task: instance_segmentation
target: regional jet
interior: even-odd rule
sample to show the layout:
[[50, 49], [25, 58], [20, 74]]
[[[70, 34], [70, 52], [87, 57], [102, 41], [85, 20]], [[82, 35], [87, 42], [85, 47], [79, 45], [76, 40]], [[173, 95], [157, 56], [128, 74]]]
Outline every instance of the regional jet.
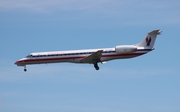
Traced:
[[24, 71], [27, 71], [26, 66], [26, 65], [37, 64], [59, 63], [62, 62], [79, 63], [83, 64], [87, 63], [88, 64], [93, 64], [95, 69], [98, 70], [99, 70], [98, 62], [99, 63], [104, 63], [111, 60], [120, 59], [134, 58], [135, 57], [140, 56], [154, 50], [154, 45], [157, 35], [161, 34], [161, 30], [154, 30], [150, 32], [149, 32], [145, 38], [144, 37], [143, 41], [138, 44], [130, 45], [119, 45], [112, 48], [101, 48], [95, 49], [75, 50], [62, 51], [44, 52], [38, 52], [32, 53], [27, 56], [24, 58], [18, 60], [14, 63], [18, 66], [22, 66], [24, 67]]

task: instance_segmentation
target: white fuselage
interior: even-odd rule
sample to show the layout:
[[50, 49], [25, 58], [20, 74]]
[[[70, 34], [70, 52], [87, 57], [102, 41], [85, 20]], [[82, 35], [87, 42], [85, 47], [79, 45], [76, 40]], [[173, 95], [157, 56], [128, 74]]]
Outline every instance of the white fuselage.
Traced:
[[41, 64], [56, 63], [63, 62], [80, 63], [84, 63], [80, 61], [80, 60], [87, 57], [95, 52], [99, 50], [103, 50], [101, 58], [101, 62], [117, 59], [123, 59], [136, 57], [145, 54], [154, 49], [147, 49], [139, 47], [139, 48], [135, 49], [137, 50], [133, 52], [117, 53], [115, 49], [116, 48], [108, 48], [96, 49], [78, 50], [61, 51], [47, 52], [42, 52], [32, 53], [26, 57], [19, 60], [14, 63], [19, 66], [23, 66], [33, 64]]

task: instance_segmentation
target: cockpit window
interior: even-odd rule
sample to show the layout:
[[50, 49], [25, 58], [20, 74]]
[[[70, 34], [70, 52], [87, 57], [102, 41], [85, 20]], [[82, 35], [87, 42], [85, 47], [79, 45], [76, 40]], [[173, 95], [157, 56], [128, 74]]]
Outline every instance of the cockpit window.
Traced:
[[34, 55], [31, 54], [27, 56], [25, 57], [32, 57]]

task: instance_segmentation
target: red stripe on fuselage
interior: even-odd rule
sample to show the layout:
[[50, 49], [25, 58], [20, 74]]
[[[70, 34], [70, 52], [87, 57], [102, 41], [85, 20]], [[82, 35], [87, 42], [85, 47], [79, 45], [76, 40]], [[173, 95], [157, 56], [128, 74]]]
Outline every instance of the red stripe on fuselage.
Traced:
[[[46, 63], [50, 63], [59, 62], [57, 61], [61, 62], [65, 61], [69, 62], [67, 61], [73, 60], [71, 61], [78, 59], [85, 58], [88, 56], [76, 56], [74, 57], [64, 57], [60, 58], [62, 57], [58, 58], [44, 58], [30, 59], [22, 60], [18, 60], [15, 64], [20, 65], [33, 64]], [[117, 57], [114, 59], [121, 58], [127, 58], [125, 57], [129, 58], [136, 57], [141, 55], [146, 54], [146, 52], [144, 53], [138, 53], [124, 54], [110, 54], [102, 55], [102, 58], [106, 58]]]

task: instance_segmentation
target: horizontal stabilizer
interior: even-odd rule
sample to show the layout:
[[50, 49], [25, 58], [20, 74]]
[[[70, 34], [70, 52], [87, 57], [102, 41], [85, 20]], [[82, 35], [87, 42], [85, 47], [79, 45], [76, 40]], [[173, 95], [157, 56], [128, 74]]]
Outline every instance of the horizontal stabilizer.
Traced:
[[150, 35], [160, 35], [162, 31], [160, 30], [152, 30], [154, 31], [147, 33]]

